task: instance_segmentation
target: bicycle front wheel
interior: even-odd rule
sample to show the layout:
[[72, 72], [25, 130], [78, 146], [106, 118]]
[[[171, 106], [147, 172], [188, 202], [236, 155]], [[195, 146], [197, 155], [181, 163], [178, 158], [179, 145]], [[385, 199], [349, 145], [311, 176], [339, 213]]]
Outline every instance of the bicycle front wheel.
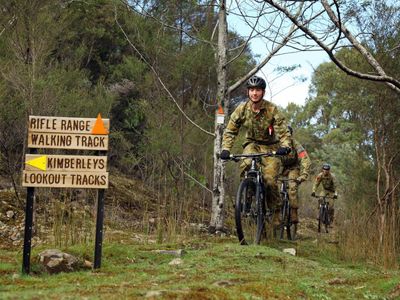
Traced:
[[266, 205], [264, 201], [264, 195], [263, 188], [260, 184], [256, 184], [256, 202], [258, 214], [257, 215], [257, 227], [256, 240], [256, 244], [259, 244], [263, 236], [265, 236], [265, 231]]
[[288, 229], [290, 225], [290, 221], [288, 201], [285, 199], [284, 198], [283, 203], [281, 209], [281, 221], [282, 219], [280, 226], [280, 239], [283, 239], [284, 237], [285, 228]]
[[236, 198], [235, 213], [235, 217], [236, 229], [238, 238], [241, 245], [258, 244], [259, 240], [257, 236], [258, 226], [257, 228], [258, 220], [258, 210], [256, 198], [256, 186], [255, 179], [251, 178], [245, 178], [240, 184], [237, 194]]

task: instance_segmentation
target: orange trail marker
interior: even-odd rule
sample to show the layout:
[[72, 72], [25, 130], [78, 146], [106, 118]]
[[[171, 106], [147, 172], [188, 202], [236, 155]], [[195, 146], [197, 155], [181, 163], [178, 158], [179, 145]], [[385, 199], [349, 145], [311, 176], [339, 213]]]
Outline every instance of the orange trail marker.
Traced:
[[108, 134], [108, 130], [105, 128], [104, 123], [101, 117], [101, 116], [100, 112], [97, 117], [96, 121], [92, 129], [91, 133], [93, 134], [97, 134], [101, 135]]
[[224, 113], [223, 109], [221, 105], [218, 105], [218, 112], [216, 113], [220, 114], [224, 114]]
[[46, 171], [47, 165], [47, 156], [45, 155], [39, 157], [25, 162], [27, 164], [43, 171]]

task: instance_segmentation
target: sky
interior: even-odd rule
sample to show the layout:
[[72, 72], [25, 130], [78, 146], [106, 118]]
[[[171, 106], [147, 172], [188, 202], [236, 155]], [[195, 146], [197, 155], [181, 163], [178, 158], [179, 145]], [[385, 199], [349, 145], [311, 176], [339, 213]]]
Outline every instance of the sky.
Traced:
[[[293, 50], [283, 47], [273, 59], [256, 75], [264, 78], [267, 82], [266, 99], [271, 101], [280, 106], [285, 107], [291, 102], [301, 105], [305, 104], [310, 84], [313, 71], [319, 64], [329, 61], [327, 54], [323, 51], [301, 52], [281, 55], [284, 53], [293, 52]], [[228, 25], [229, 29], [234, 31], [243, 36], [249, 35], [249, 27], [237, 17], [232, 14], [228, 16]], [[264, 40], [260, 39], [255, 39], [250, 42], [250, 47], [253, 53], [259, 56], [258, 61], [262, 60], [268, 52], [266, 52], [267, 47]], [[278, 78], [274, 69], [285, 66], [287, 67], [293, 65], [301, 65], [296, 70]], [[296, 80], [295, 77], [304, 77], [305, 81]]]
[[[286, 107], [288, 103], [292, 102], [299, 105], [304, 105], [307, 98], [313, 72], [319, 64], [330, 60], [329, 59], [325, 52], [320, 51], [318, 52], [301, 52], [299, 53], [287, 54], [273, 58], [257, 75], [262, 77], [268, 81], [270, 89], [266, 91], [266, 98], [271, 100], [276, 104], [283, 107]], [[286, 74], [278, 78], [274, 74], [274, 69], [279, 66], [286, 66], [295, 65], [297, 64], [301, 65], [294, 71]], [[296, 78], [299, 77], [305, 78], [304, 82]]]

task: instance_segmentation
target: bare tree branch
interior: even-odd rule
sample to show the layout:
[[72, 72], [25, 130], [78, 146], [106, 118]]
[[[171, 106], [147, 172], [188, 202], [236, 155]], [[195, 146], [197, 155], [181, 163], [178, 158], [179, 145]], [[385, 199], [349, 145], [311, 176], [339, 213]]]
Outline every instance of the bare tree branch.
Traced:
[[156, 21], [162, 25], [163, 27], [172, 29], [174, 30], [183, 32], [186, 35], [192, 39], [200, 41], [210, 45], [211, 47], [215, 48], [216, 44], [211, 41], [206, 40], [192, 35], [187, 31], [183, 29], [183, 28], [168, 24], [164, 22], [150, 14], [146, 12], [144, 8], [142, 6], [142, 10], [146, 13], [143, 13], [135, 8], [133, 5], [129, 5], [126, 1], [127, 0], [119, 0], [123, 3], [133, 11], [140, 15], [144, 17], [150, 18]]
[[[327, 2], [327, 0], [321, 0], [322, 4], [324, 7], [328, 15], [332, 21], [354, 46], [366, 59], [369, 64], [377, 71], [377, 73], [384, 77], [388, 77], [383, 69], [380, 65], [367, 49], [360, 43], [358, 41], [346, 27], [340, 21], [336, 16]], [[396, 86], [399, 93], [400, 91], [400, 82], [397, 80], [398, 86], [394, 84], [389, 83], [389, 85], [392, 89], [396, 90]]]
[[[327, 45], [323, 43], [319, 37], [315, 34], [307, 27], [299, 21], [296, 17], [274, 0], [264, 0], [277, 9], [283, 13], [300, 29], [305, 33], [319, 45], [328, 55], [335, 64], [342, 70], [347, 74], [358, 78], [363, 79], [374, 81], [384, 82], [392, 89], [398, 93], [400, 93], [400, 82], [394, 78], [386, 75], [383, 70], [378, 71], [379, 75], [372, 75], [359, 72], [353, 70], [345, 65], [339, 60], [335, 56], [331, 49], [329, 49]], [[341, 28], [342, 31], [355, 48], [359, 50], [361, 54], [365, 57], [370, 64], [373, 63], [375, 66], [375, 70], [379, 70], [380, 66], [375, 59], [371, 59], [372, 55], [364, 48], [361, 45], [351, 34], [349, 30], [342, 25]], [[323, 4], [327, 0], [322, 0]], [[329, 10], [333, 13], [331, 10], [329, 6]], [[335, 18], [337, 20], [336, 15]]]
[[4, 33], [7, 28], [7, 26], [11, 26], [14, 22], [16, 20], [16, 16], [15, 15], [7, 22], [6, 26], [5, 24], [4, 26], [0, 33], [0, 36]]
[[172, 158], [176, 165], [181, 171], [182, 172], [188, 177], [203, 188], [212, 194], [214, 192], [211, 190], [206, 186], [191, 175], [185, 171], [183, 169], [177, 161], [173, 158]]
[[[227, 89], [227, 93], [229, 94], [235, 90], [241, 85], [249, 78], [256, 73], [269, 62], [274, 55], [287, 44], [290, 39], [292, 35], [297, 29], [295, 25], [292, 25], [289, 31], [282, 41], [280, 43], [276, 43], [279, 44], [265, 57], [263, 61], [245, 75], [243, 76], [237, 81]], [[297, 15], [301, 12], [302, 6], [300, 6], [299, 10], [298, 10], [296, 15]]]
[[[241, 51], [234, 57], [225, 64], [228, 65], [234, 61], [242, 55], [246, 47], [251, 39], [253, 35], [254, 30], [256, 25], [255, 25], [252, 29], [251, 33], [250, 34], [245, 42], [242, 47]], [[258, 23], [260, 16], [259, 16], [256, 21], [256, 24]], [[236, 1], [237, 3], [237, 0]]]

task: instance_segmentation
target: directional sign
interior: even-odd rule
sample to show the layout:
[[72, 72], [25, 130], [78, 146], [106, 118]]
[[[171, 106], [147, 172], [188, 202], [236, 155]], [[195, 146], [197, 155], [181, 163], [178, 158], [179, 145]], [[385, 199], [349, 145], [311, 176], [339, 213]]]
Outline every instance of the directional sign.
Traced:
[[38, 171], [36, 170], [47, 171], [71, 171], [75, 172], [79, 171], [104, 172], [107, 170], [107, 156], [90, 156], [68, 155], [47, 155], [27, 154], [25, 157], [25, 170]]
[[[104, 203], [104, 191], [108, 188], [109, 176], [107, 169], [107, 156], [91, 156], [65, 155], [27, 154], [25, 158], [25, 169], [22, 175], [22, 186], [27, 187], [23, 257], [23, 272], [29, 275], [30, 267], [30, 259], [33, 217], [33, 204], [35, 196], [35, 187], [62, 188], [83, 188], [98, 189], [97, 198], [98, 198], [97, 207], [94, 269], [100, 268], [103, 233]], [[61, 117], [29, 116], [28, 127], [28, 148], [35, 148], [33, 152], [37, 153], [36, 149], [43, 148], [91, 150], [99, 150], [103, 152], [108, 149], [109, 119], [103, 119], [99, 113], [97, 118], [75, 118]]]
[[22, 176], [22, 186], [27, 187], [40, 187], [73, 188], [90, 188], [103, 189], [108, 188], [108, 172], [68, 172], [46, 171], [30, 171], [24, 170]]
[[28, 148], [40, 148], [63, 149], [71, 149], [94, 150], [108, 150], [108, 143], [109, 139], [108, 135], [99, 135], [77, 134], [71, 134], [53, 133], [29, 132], [28, 135]]
[[29, 133], [36, 132], [59, 133], [69, 133], [86, 134], [107, 135], [109, 132], [109, 119], [102, 119], [100, 114], [98, 114], [97, 118], [81, 118], [59, 117], [37, 116], [29, 116], [28, 131]]

